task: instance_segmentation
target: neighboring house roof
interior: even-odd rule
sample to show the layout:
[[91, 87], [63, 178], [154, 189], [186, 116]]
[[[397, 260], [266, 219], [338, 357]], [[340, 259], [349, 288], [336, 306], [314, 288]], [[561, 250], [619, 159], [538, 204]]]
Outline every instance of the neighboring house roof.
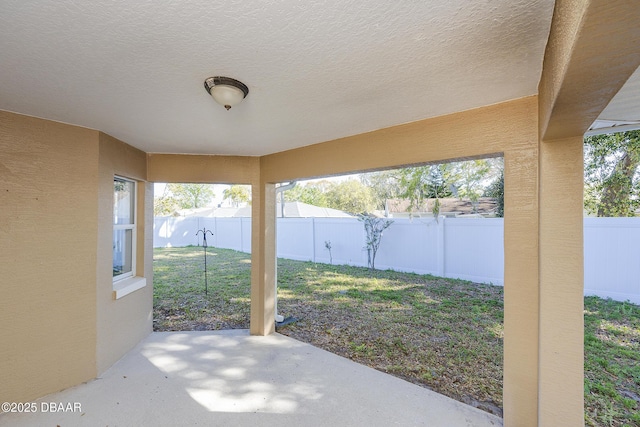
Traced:
[[[353, 216], [340, 210], [312, 205], [297, 201], [295, 202], [285, 202], [285, 217], [295, 218], [318, 217], [347, 218]], [[251, 205], [238, 208], [228, 207], [209, 207], [193, 209], [186, 209], [178, 211], [176, 216], [193, 217], [251, 217]], [[282, 211], [280, 207], [280, 203], [277, 203], [277, 216], [282, 218]]]
[[236, 217], [251, 217], [251, 207], [250, 205], [239, 208], [237, 208], [235, 213], [231, 216]]
[[[222, 217], [233, 217], [237, 216], [237, 212], [242, 209], [244, 209], [245, 208], [231, 207], [218, 207], [213, 210], [212, 214], [207, 216], [217, 217], [221, 218]], [[250, 210], [250, 206], [248, 206], [249, 211]]]
[[172, 216], [183, 217], [234, 217], [239, 209], [235, 207], [220, 207], [211, 206], [207, 207], [188, 209], [181, 209], [176, 211]]
[[[353, 216], [343, 211], [325, 207], [321, 207], [297, 201], [293, 202], [285, 202], [284, 209], [284, 217], [330, 217], [336, 218], [337, 217], [348, 218]], [[277, 203], [277, 216], [282, 217], [281, 203]]]
[[[478, 200], [477, 208], [475, 211], [472, 203], [469, 199], [447, 198], [440, 198], [440, 215], [454, 216], [476, 214], [480, 214], [484, 216], [495, 214], [497, 206], [497, 200], [493, 198], [483, 197]], [[427, 199], [416, 209], [409, 210], [410, 201], [402, 199], [392, 199], [387, 201], [387, 206], [389, 214], [397, 217], [406, 215], [419, 216], [433, 216], [432, 210], [436, 199]]]

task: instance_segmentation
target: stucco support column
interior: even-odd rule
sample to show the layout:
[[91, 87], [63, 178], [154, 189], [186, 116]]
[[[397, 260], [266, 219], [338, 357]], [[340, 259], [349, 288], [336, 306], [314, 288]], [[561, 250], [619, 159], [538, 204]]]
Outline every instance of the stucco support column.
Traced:
[[276, 238], [275, 229], [276, 225], [275, 206], [275, 185], [261, 182], [252, 185], [252, 245], [251, 300], [250, 335], [267, 335], [275, 332], [275, 278], [276, 256]]
[[539, 426], [575, 426], [584, 425], [584, 376], [583, 257], [583, 136], [540, 142], [540, 269], [539, 380]]
[[505, 173], [505, 191], [504, 252], [505, 262], [504, 311], [503, 414], [505, 426], [538, 426], [538, 322], [539, 318], [538, 239], [538, 142], [535, 137], [504, 153]]

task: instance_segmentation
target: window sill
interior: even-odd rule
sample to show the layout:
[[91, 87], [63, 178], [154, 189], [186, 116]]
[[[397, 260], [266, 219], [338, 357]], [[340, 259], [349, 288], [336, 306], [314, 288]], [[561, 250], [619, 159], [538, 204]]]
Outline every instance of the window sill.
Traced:
[[146, 286], [146, 278], [137, 276], [121, 280], [113, 283], [113, 299], [116, 300], [121, 298], [129, 294]]

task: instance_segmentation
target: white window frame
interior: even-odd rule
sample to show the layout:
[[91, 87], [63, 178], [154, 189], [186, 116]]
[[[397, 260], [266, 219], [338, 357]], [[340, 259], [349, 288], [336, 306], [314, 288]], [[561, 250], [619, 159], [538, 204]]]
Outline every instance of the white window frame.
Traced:
[[[128, 278], [136, 277], [137, 235], [137, 181], [120, 176], [114, 175], [114, 182], [118, 180], [126, 182], [133, 183], [133, 195], [132, 200], [133, 206], [132, 223], [128, 224], [115, 224], [115, 200], [113, 207], [114, 211], [112, 216], [113, 220], [113, 231], [124, 230], [131, 230], [132, 236], [131, 259], [131, 271], [114, 276], [113, 279], [114, 284]], [[113, 250], [112, 252], [112, 258], [113, 256]], [[112, 263], [113, 265], [113, 258]]]

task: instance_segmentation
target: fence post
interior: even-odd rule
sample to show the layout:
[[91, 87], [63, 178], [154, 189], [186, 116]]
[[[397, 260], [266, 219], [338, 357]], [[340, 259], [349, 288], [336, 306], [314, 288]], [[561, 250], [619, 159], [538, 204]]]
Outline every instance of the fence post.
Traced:
[[[196, 217], [196, 230], [200, 230], [200, 217]], [[201, 246], [199, 238], [199, 235], [196, 234], [197, 238], [197, 245], [200, 246]]]
[[436, 275], [441, 277], [445, 277], [445, 238], [444, 233], [446, 217], [441, 216], [439, 219], [436, 219], [436, 223], [437, 237], [436, 241], [437, 249], [437, 271]]
[[312, 254], [313, 262], [316, 263], [316, 232], [315, 221], [315, 217], [311, 217], [312, 237]]
[[214, 233], [214, 246], [216, 247], [220, 247], [219, 244], [218, 238], [217, 221], [217, 217], [214, 217], [214, 227], [213, 225]]

